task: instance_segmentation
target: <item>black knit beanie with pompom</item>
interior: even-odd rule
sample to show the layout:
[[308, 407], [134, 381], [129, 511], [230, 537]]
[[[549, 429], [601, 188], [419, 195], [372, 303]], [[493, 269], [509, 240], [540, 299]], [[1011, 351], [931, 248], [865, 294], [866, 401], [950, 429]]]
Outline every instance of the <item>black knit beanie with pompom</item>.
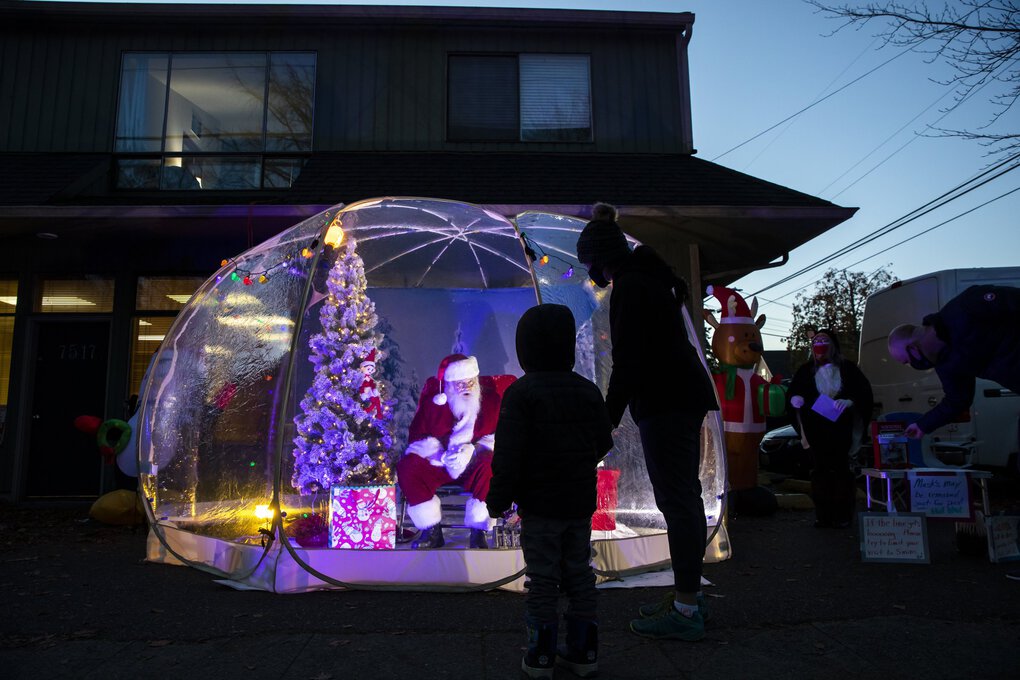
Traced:
[[598, 203], [593, 206], [592, 219], [583, 229], [577, 242], [577, 257], [582, 264], [589, 265], [596, 263], [602, 266], [613, 263], [627, 256], [631, 251], [625, 236], [616, 221], [617, 213], [615, 207], [604, 203]]

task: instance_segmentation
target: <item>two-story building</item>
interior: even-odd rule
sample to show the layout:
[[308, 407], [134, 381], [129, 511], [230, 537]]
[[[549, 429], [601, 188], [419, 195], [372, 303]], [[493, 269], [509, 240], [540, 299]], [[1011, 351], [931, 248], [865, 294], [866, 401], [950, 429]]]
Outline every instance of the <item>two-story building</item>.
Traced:
[[179, 308], [222, 261], [330, 205], [381, 196], [424, 196], [477, 203], [508, 217], [534, 209], [585, 217], [595, 200], [617, 204], [625, 231], [662, 252], [697, 290], [782, 261], [788, 251], [852, 216], [853, 210], [698, 159], [692, 129], [687, 49], [695, 19], [694, 14], [507, 9], [331, 6], [154, 5], [2, 2], [0, 6], [0, 498], [92, 497], [114, 485], [113, 468], [104, 465], [89, 439], [69, 426], [77, 414], [125, 417], [125, 399], [137, 391], [147, 362]]

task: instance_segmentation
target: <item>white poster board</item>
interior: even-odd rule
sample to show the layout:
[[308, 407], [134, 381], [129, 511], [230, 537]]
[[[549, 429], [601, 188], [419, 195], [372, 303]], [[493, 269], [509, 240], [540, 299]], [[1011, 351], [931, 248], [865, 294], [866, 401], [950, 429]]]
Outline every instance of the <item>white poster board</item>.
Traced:
[[991, 562], [1005, 562], [1020, 561], [1020, 516], [1014, 516], [998, 515], [985, 518], [988, 542], [989, 558]]
[[863, 562], [904, 563], [929, 564], [930, 560], [926, 521], [926, 516], [921, 513], [886, 513], [868, 512], [859, 514], [861, 545], [861, 558]]
[[968, 478], [964, 472], [934, 472], [909, 470], [906, 476], [909, 505], [911, 512], [924, 514], [934, 518], [945, 518], [968, 519], [972, 518], [972, 511]]

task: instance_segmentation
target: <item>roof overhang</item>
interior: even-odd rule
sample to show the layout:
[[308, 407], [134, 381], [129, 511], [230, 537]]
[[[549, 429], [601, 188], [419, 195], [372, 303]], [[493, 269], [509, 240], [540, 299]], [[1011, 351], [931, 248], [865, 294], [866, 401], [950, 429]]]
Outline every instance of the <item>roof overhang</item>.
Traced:
[[[39, 246], [38, 233], [54, 234], [59, 238], [48, 248], [82, 253], [81, 249], [119, 251], [118, 244], [139, 251], [164, 242], [175, 242], [175, 247], [187, 250], [214, 248], [215, 259], [233, 255], [331, 206], [327, 204], [279, 205], [234, 204], [228, 205], [51, 206], [0, 206], [0, 242], [7, 248]], [[752, 271], [760, 269], [852, 216], [857, 209], [834, 206], [800, 207], [776, 206], [668, 206], [620, 205], [620, 225], [637, 240], [667, 252], [685, 251], [692, 244], [697, 246], [702, 283], [727, 284]], [[588, 218], [591, 204], [484, 204], [482, 206], [510, 218], [529, 210]]]

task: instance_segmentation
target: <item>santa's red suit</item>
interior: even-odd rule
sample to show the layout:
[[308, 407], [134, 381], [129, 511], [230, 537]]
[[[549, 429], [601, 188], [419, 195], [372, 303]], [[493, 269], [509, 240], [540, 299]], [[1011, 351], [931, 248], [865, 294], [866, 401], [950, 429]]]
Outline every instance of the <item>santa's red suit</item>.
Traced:
[[[516, 379], [513, 375], [479, 376], [480, 410], [476, 417], [458, 422], [447, 403], [437, 404], [436, 400], [442, 401], [440, 379], [428, 377], [419, 399], [418, 409], [409, 428], [408, 445], [405, 454], [396, 465], [398, 483], [408, 503], [408, 514], [417, 528], [424, 530], [441, 522], [441, 503], [435, 492], [442, 485], [456, 482], [472, 495], [465, 505], [465, 525], [475, 529], [489, 530], [495, 522], [489, 518], [485, 502], [492, 474], [491, 463], [495, 432], [503, 391]], [[472, 445], [475, 453], [462, 471], [445, 466], [441, 459], [444, 453], [458, 445]]]

